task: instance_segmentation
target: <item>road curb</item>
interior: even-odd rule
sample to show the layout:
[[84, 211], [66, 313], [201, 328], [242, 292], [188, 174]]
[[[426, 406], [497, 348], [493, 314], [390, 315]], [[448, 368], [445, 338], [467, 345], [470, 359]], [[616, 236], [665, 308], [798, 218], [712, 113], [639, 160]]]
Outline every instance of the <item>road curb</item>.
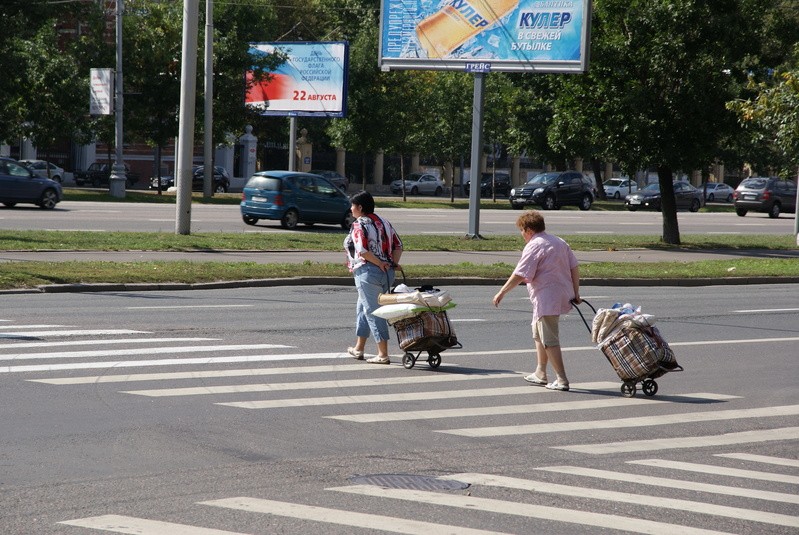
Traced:
[[[62, 293], [159, 291], [210, 290], [216, 289], [291, 286], [354, 286], [353, 279], [349, 277], [290, 277], [285, 278], [220, 281], [201, 283], [124, 283], [62, 284], [42, 285], [32, 288], [0, 290], [0, 294]], [[690, 287], [730, 285], [779, 284], [799, 284], [799, 277], [727, 277], [723, 278], [658, 279], [628, 279], [582, 278], [581, 286], [632, 287], [645, 286], [660, 287]], [[413, 285], [426, 285], [446, 287], [459, 286], [502, 286], [507, 279], [503, 278], [457, 277], [431, 277], [416, 280]]]

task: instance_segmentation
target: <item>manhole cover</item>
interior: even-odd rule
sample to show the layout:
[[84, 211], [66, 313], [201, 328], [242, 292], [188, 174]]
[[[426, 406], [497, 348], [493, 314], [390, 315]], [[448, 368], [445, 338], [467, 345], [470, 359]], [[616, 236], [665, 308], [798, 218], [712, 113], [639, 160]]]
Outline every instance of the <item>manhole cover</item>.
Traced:
[[365, 484], [379, 486], [389, 488], [419, 490], [462, 490], [468, 488], [470, 484], [454, 480], [439, 479], [435, 477], [409, 474], [375, 474], [371, 475], [357, 475], [349, 478], [350, 481], [357, 484]]

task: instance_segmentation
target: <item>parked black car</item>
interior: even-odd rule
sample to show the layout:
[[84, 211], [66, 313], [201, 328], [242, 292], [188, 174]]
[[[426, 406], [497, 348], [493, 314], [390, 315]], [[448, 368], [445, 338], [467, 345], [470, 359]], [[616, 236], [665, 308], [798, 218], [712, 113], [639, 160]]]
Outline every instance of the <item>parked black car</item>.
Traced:
[[60, 184], [53, 180], [35, 175], [31, 170], [20, 163], [10, 158], [0, 158], [0, 202], [5, 206], [10, 208], [19, 203], [30, 203], [35, 204], [44, 209], [53, 209], [62, 198], [62, 189]]
[[349, 180], [345, 177], [340, 174], [336, 171], [328, 170], [311, 170], [310, 173], [315, 174], [321, 176], [325, 178], [336, 186], [340, 189], [345, 192], [348, 190], [349, 184]]
[[[662, 209], [660, 185], [657, 183], [652, 183], [635, 193], [626, 196], [625, 201], [625, 205], [629, 211], [636, 211], [639, 209], [652, 209], [658, 211]], [[686, 209], [692, 212], [697, 212], [703, 204], [703, 196], [702, 192], [687, 182], [679, 181], [673, 184], [676, 207]]]
[[775, 177], [751, 177], [740, 183], [733, 194], [736, 213], [740, 216], [745, 216], [749, 210], [767, 213], [770, 218], [778, 218], [781, 212], [796, 213], [796, 203], [797, 187], [796, 183], [790, 180], [781, 180]]
[[[492, 179], [494, 186], [494, 190], [497, 196], [507, 196], [510, 194], [511, 184], [511, 179], [509, 174], [504, 172], [497, 172], [495, 175], [490, 172], [482, 173], [480, 188], [480, 195], [484, 197], [492, 197]], [[470, 193], [470, 185], [471, 181], [467, 181], [464, 187], [465, 193], [468, 197]]]
[[[218, 166], [214, 166], [213, 185], [213, 191], [216, 193], [222, 193], [227, 192], [230, 186], [230, 176], [228, 172], [224, 167]], [[203, 191], [204, 175], [204, 166], [194, 166], [192, 169], [192, 191]], [[161, 191], [166, 190], [175, 185], [173, 175], [161, 175]], [[152, 177], [150, 180], [150, 189], [158, 189], [158, 177]]]
[[535, 176], [525, 184], [510, 190], [510, 202], [513, 209], [520, 209], [528, 205], [538, 205], [547, 210], [557, 209], [565, 205], [576, 205], [582, 210], [590, 210], [594, 200], [594, 186], [590, 179], [581, 173], [576, 171], [542, 173]]
[[[85, 171], [76, 171], [74, 174], [75, 183], [79, 186], [86, 184], [96, 187], [100, 187], [105, 185], [109, 185], [113, 164], [94, 162]], [[137, 182], [139, 178], [138, 174], [131, 172], [130, 167], [125, 163], [126, 185], [131, 186]]]

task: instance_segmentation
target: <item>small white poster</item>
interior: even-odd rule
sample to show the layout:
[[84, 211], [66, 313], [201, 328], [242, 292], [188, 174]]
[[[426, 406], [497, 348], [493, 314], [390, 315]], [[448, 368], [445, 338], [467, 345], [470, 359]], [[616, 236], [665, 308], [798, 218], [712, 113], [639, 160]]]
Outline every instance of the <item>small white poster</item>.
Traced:
[[109, 115], [113, 113], [112, 98], [113, 70], [109, 68], [92, 68], [90, 71], [90, 115]]

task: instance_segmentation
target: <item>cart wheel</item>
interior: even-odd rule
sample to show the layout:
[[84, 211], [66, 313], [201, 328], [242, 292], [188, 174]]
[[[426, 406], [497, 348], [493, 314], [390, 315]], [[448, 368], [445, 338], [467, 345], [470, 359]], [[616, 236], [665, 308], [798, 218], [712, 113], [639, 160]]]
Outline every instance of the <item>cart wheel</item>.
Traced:
[[434, 354], [429, 356], [428, 361], [430, 367], [435, 369], [439, 367], [442, 361], [442, 360], [439, 354]]
[[414, 367], [415, 363], [415, 360], [413, 354], [409, 352], [406, 352], [403, 356], [402, 361], [403, 365], [406, 369], [410, 369]]
[[658, 392], [658, 386], [655, 380], [649, 379], [645, 379], [642, 384], [642, 389], [643, 393], [647, 396], [653, 396]]
[[635, 382], [627, 381], [622, 384], [620, 389], [623, 396], [626, 397], [633, 397], [637, 391]]

